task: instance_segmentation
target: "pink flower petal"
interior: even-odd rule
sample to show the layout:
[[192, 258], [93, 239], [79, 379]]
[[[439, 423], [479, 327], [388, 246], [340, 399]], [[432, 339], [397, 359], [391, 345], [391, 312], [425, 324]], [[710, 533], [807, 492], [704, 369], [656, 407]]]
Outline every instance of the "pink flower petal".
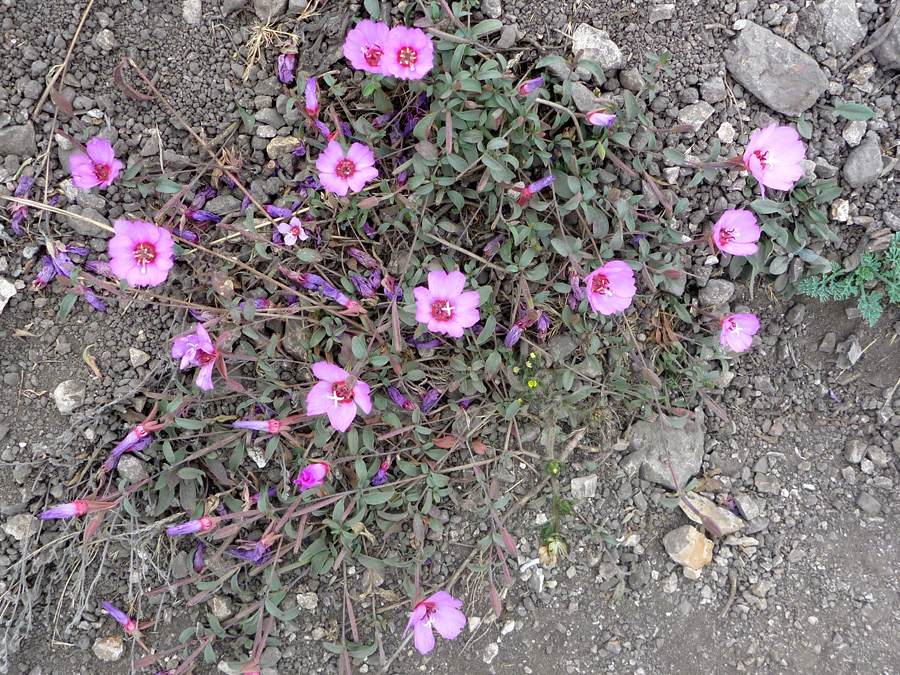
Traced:
[[353, 161], [356, 165], [357, 171], [363, 168], [373, 167], [375, 163], [375, 157], [373, 151], [368, 147], [355, 141], [351, 146], [347, 153], [347, 158]]
[[114, 151], [111, 144], [108, 140], [95, 137], [90, 139], [86, 145], [87, 154], [95, 164], [101, 164], [111, 166], [115, 159]]
[[334, 428], [341, 432], [347, 432], [357, 414], [356, 403], [342, 403], [331, 407], [327, 412], [328, 419]]
[[334, 401], [330, 397], [332, 393], [332, 387], [330, 383], [326, 382], [317, 382], [306, 395], [306, 414], [310, 416], [315, 416], [325, 414], [334, 406]]
[[423, 286], [415, 287], [413, 292], [416, 302], [416, 321], [425, 323], [429, 322], [432, 318], [431, 308], [434, 301], [433, 295], [429, 289]]
[[313, 373], [318, 379], [328, 383], [334, 383], [344, 381], [349, 377], [349, 373], [336, 365], [326, 361], [320, 361], [313, 364], [312, 369]]
[[213, 390], [212, 373], [214, 365], [214, 361], [210, 361], [210, 362], [201, 367], [196, 376], [196, 383], [199, 388], [205, 391]]
[[433, 632], [431, 625], [423, 623], [417, 623], [414, 628], [414, 644], [417, 650], [423, 655], [427, 654], [432, 651], [435, 645], [435, 641]]
[[347, 181], [341, 179], [332, 173], [319, 173], [319, 179], [325, 189], [330, 192], [339, 196], [344, 196], [348, 193], [349, 187]]
[[368, 384], [359, 380], [353, 390], [354, 394], [354, 399], [364, 414], [369, 414], [372, 408], [372, 404], [370, 396], [370, 388]]
[[438, 270], [428, 273], [428, 286], [434, 298], [450, 300], [452, 304], [463, 291], [466, 280], [465, 276], [459, 271], [455, 271], [448, 273]]

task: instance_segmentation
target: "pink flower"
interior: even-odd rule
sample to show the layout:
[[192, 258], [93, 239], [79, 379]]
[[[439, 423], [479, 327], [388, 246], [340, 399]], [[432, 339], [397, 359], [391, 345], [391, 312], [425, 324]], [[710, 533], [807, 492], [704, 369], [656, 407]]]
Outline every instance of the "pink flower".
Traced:
[[321, 360], [312, 366], [313, 373], [321, 381], [314, 385], [306, 397], [307, 415], [312, 416], [327, 414], [330, 423], [338, 431], [345, 432], [350, 426], [357, 413], [357, 405], [366, 414], [371, 412], [370, 386], [358, 379], [352, 389], [346, 386], [345, 382], [351, 375], [336, 365]]
[[755, 254], [758, 250], [757, 242], [760, 236], [760, 228], [757, 223], [757, 219], [752, 212], [742, 209], [732, 209], [725, 211], [717, 221], [712, 232], [712, 240], [715, 246], [726, 253], [739, 256], [747, 256]]
[[381, 62], [390, 29], [386, 24], [373, 22], [369, 20], [361, 20], [353, 29], [348, 32], [343, 48], [343, 54], [351, 63], [354, 68], [378, 74], [382, 73]]
[[286, 245], [290, 246], [294, 245], [297, 241], [305, 241], [309, 239], [309, 235], [303, 227], [301, 221], [295, 217], [288, 223], [281, 223], [277, 225], [278, 232], [284, 236], [284, 241]]
[[310, 488], [314, 487], [323, 483], [325, 478], [328, 473], [330, 468], [328, 464], [323, 462], [311, 464], [304, 468], [301, 472], [298, 478], [293, 481], [293, 484], [300, 485], [301, 492]]
[[283, 53], [278, 56], [277, 61], [277, 74], [280, 81], [284, 84], [291, 84], [296, 78], [294, 72], [296, 61], [296, 54], [292, 53]]
[[746, 167], [759, 182], [763, 199], [765, 196], [764, 187], [780, 190], [789, 190], [804, 174], [800, 162], [806, 156], [806, 149], [796, 130], [788, 126], [778, 127], [774, 122], [768, 126], [753, 133], [743, 156], [743, 161]]
[[378, 177], [378, 170], [374, 167], [375, 157], [372, 151], [362, 143], [353, 143], [346, 155], [338, 141], [330, 141], [327, 147], [319, 156], [316, 163], [316, 168], [320, 172], [319, 179], [325, 189], [340, 196], [346, 196], [348, 191], [356, 193], [361, 191], [366, 183]]
[[202, 390], [207, 391], [213, 389], [212, 378], [212, 372], [218, 353], [210, 338], [209, 334], [201, 324], [197, 323], [195, 327], [195, 334], [183, 336], [175, 339], [172, 351], [172, 358], [182, 359], [178, 369], [183, 370], [190, 366], [200, 366], [196, 379], [196, 383]]
[[170, 269], [174, 266], [173, 239], [168, 229], [143, 221], [130, 221], [119, 219], [114, 222], [115, 235], [109, 240], [110, 270], [114, 275], [125, 280], [132, 286], [158, 286], [166, 280]]
[[116, 502], [103, 502], [88, 500], [76, 500], [73, 502], [57, 506], [41, 513], [38, 517], [42, 520], [67, 518], [76, 516], [80, 516], [99, 511], [108, 509], [116, 505]]
[[531, 93], [539, 87], [543, 85], [545, 81], [543, 77], [538, 77], [522, 83], [517, 90], [521, 96], [526, 96]]
[[585, 284], [590, 305], [595, 311], [605, 315], [611, 315], [626, 309], [631, 305], [632, 299], [636, 292], [634, 274], [630, 267], [623, 261], [614, 260], [607, 263], [588, 275], [585, 279]]
[[384, 48], [384, 52], [381, 63], [382, 72], [386, 75], [394, 76], [400, 79], [421, 79], [433, 68], [433, 45], [431, 39], [421, 29], [415, 28], [410, 29], [403, 26], [395, 26], [389, 33]]
[[216, 525], [218, 518], [204, 516], [203, 518], [187, 521], [179, 525], [167, 528], [167, 535], [174, 536], [210, 531]]
[[480, 301], [480, 295], [475, 291], [462, 292], [467, 278], [459, 271], [447, 273], [443, 271], [433, 271], [428, 274], [428, 287], [421, 286], [414, 288], [414, 296], [416, 300], [416, 320], [427, 324], [428, 330], [434, 333], [446, 334], [456, 338], [462, 337], [464, 329], [474, 325], [480, 320], [480, 314], [477, 308]]
[[87, 155], [75, 154], [70, 157], [69, 165], [74, 185], [84, 190], [89, 190], [94, 187], [106, 188], [114, 181], [124, 167], [123, 163], [115, 158], [112, 146], [108, 140], [95, 137], [88, 141], [86, 147]]
[[720, 341], [723, 348], [729, 348], [738, 353], [745, 351], [751, 346], [753, 336], [758, 332], [760, 325], [758, 318], [753, 314], [734, 314], [721, 318], [721, 327]]
[[555, 179], [554, 175], [550, 174], [527, 186], [521, 191], [518, 202], [519, 206], [525, 206], [532, 196], [541, 190], [553, 183]]
[[586, 116], [587, 121], [594, 126], [599, 126], [610, 127], [616, 121], [616, 115], [614, 114], [607, 113], [601, 110], [589, 112]]
[[137, 627], [136, 621], [130, 617], [121, 610], [104, 600], [101, 605], [116, 621], [122, 625], [126, 633], [130, 635], [134, 633]]
[[435, 642], [432, 628], [437, 630], [440, 635], [446, 639], [454, 639], [459, 635], [467, 620], [464, 614], [458, 609], [463, 605], [462, 601], [454, 598], [445, 591], [440, 591], [416, 605], [403, 635], [412, 627], [414, 631], [414, 643], [417, 650], [423, 655], [429, 653], [434, 647]]

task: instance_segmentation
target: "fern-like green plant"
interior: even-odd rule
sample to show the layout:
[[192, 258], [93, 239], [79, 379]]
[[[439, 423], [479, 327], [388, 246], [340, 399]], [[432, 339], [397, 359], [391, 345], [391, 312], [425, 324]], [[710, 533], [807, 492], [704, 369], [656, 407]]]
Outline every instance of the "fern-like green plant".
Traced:
[[884, 309], [881, 303], [884, 294], [877, 292], [867, 292], [865, 286], [866, 281], [877, 280], [884, 284], [888, 300], [893, 303], [900, 303], [900, 233], [896, 233], [892, 236], [889, 248], [881, 255], [870, 253], [862, 254], [859, 266], [851, 272], [844, 271], [837, 263], [833, 263], [831, 273], [805, 278], [797, 286], [798, 291], [822, 301], [831, 300], [844, 300], [854, 296], [859, 296], [858, 305], [863, 317], [874, 326], [883, 313]]

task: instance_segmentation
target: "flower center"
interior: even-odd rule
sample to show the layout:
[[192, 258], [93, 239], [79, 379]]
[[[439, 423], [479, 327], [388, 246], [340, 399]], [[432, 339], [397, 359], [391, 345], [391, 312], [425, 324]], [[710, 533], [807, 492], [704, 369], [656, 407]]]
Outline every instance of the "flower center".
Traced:
[[767, 168], [766, 159], [767, 159], [768, 151], [756, 150], [754, 154], [760, 162], [761, 166], [763, 169]]
[[278, 434], [281, 429], [281, 420], [268, 420], [268, 432], [272, 434]]
[[157, 256], [156, 250], [154, 245], [148, 242], [144, 242], [136, 245], [133, 251], [133, 256], [136, 263], [141, 266], [141, 273], [146, 274], [146, 266], [153, 263]]
[[597, 275], [592, 280], [591, 289], [594, 294], [610, 295], [611, 293], [609, 280], [603, 275]]
[[431, 310], [432, 317], [436, 320], [444, 322], [452, 320], [454, 309], [449, 300], [438, 300], [433, 302]]
[[95, 176], [98, 180], [103, 181], [108, 180], [110, 173], [111, 167], [107, 165], [103, 164], [94, 164], [94, 170]]
[[398, 53], [398, 62], [400, 66], [411, 69], [415, 67], [418, 55], [415, 49], [407, 46], [400, 49]]
[[338, 162], [334, 171], [336, 176], [344, 180], [346, 180], [353, 176], [356, 171], [355, 163], [351, 160], [345, 158]]
[[197, 358], [197, 362], [202, 366], [216, 359], [217, 354], [215, 348], [212, 353], [198, 349], [196, 350]]
[[734, 240], [734, 233], [732, 229], [723, 228], [720, 232], [719, 237], [721, 244], [727, 244]]
[[134, 432], [138, 439], [142, 439], [149, 435], [143, 426], [139, 424], [135, 427]]
[[295, 237], [299, 238], [301, 234], [301, 228], [298, 226], [292, 226], [289, 233]]
[[735, 333], [740, 333], [741, 330], [740, 325], [732, 318], [726, 319], [726, 325], [725, 327], [728, 332]]
[[332, 392], [329, 399], [334, 401], [335, 408], [342, 404], [353, 403], [354, 399], [353, 392], [345, 385], [344, 381], [332, 383]]
[[364, 58], [367, 64], [371, 67], [378, 67], [383, 54], [382, 49], [376, 45], [364, 49]]

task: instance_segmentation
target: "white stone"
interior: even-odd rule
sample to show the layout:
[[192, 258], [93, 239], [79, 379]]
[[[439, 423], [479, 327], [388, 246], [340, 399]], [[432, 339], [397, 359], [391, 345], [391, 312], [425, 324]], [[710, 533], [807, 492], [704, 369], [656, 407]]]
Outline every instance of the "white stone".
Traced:
[[501, 635], [507, 635], [512, 632], [515, 628], [515, 620], [507, 620], [501, 629]]
[[734, 141], [735, 135], [735, 128], [727, 121], [722, 123], [716, 133], [717, 136], [723, 145], [729, 145]]
[[844, 199], [837, 199], [832, 204], [830, 210], [831, 219], [840, 222], [848, 222], [850, 217], [850, 204], [848, 200]]
[[[703, 523], [704, 519], [709, 518], [720, 530], [722, 535], [732, 534], [745, 526], [742, 520], [729, 511], [716, 505], [710, 500], [700, 495], [692, 493], [685, 493], [683, 499], [679, 501], [679, 506], [689, 519], [697, 523]], [[700, 516], [686, 504], [685, 499], [700, 512]]]
[[573, 499], [580, 500], [587, 499], [591, 499], [595, 496], [596, 492], [598, 478], [596, 474], [592, 474], [587, 476], [573, 478], [571, 482], [571, 490]]
[[131, 366], [135, 368], [145, 364], [150, 360], [150, 356], [145, 352], [134, 347], [129, 347], [129, 358]]
[[848, 123], [844, 128], [842, 132], [842, 137], [851, 147], [855, 147], [859, 145], [864, 137], [866, 132], [867, 126], [866, 122], [857, 120]]
[[617, 45], [610, 40], [607, 33], [582, 22], [576, 29], [573, 35], [573, 53], [577, 54], [583, 51], [582, 58], [590, 60], [596, 63], [605, 70], [615, 70], [624, 68], [627, 64], [627, 60]]
[[316, 593], [308, 592], [310, 593], [302, 593], [297, 595], [297, 603], [300, 608], [308, 611], [312, 611], [316, 609], [318, 605], [318, 597]]
[[496, 643], [490, 643], [483, 649], [482, 656], [484, 663], [490, 664], [499, 653], [499, 645]]
[[674, 17], [675, 9], [675, 4], [663, 4], [651, 7], [649, 14], [649, 22], [652, 24], [662, 21], [669, 20]]
[[0, 277], [0, 313], [2, 313], [10, 298], [16, 295], [17, 291], [15, 287], [11, 282], [4, 278]]
[[679, 124], [689, 124], [695, 132], [700, 129], [714, 112], [714, 108], [709, 104], [704, 101], [687, 106], [678, 113], [678, 120]]
[[230, 617], [233, 613], [229, 602], [225, 599], [218, 597], [214, 597], [210, 602], [211, 611], [214, 616], [221, 621]]
[[83, 404], [85, 396], [85, 384], [74, 380], [66, 380], [59, 384], [55, 389], [53, 393], [54, 400], [60, 413], [63, 414], [71, 414], [76, 409]]
[[117, 637], [98, 638], [94, 643], [92, 649], [96, 657], [101, 660], [109, 662], [116, 661], [124, 654], [124, 643], [122, 637]]
[[201, 0], [182, 0], [182, 10], [183, 20], [190, 25], [200, 25], [202, 18]]
[[22, 541], [31, 533], [36, 533], [38, 528], [39, 520], [29, 513], [22, 513], [9, 518], [9, 520], [3, 524], [2, 528], [4, 532], [18, 541]]

